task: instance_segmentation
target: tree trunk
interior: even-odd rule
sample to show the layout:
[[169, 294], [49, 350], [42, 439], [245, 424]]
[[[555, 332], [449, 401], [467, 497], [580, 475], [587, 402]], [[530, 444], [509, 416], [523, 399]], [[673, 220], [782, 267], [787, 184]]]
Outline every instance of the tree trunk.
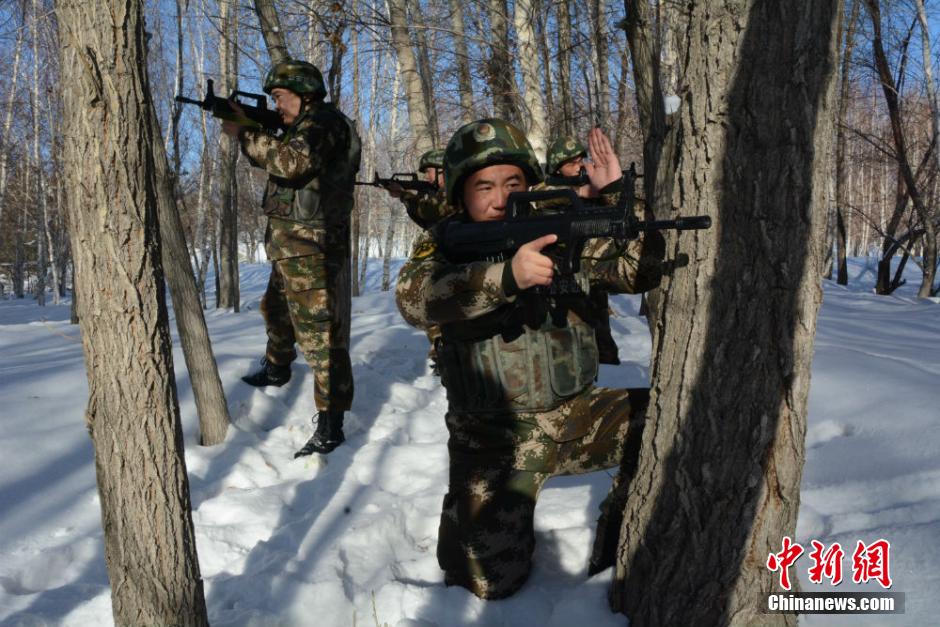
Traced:
[[611, 599], [613, 606], [628, 615], [631, 625], [796, 625], [795, 615], [762, 614], [773, 580], [765, 565], [769, 553], [779, 551], [783, 535], [794, 535], [804, 454], [806, 409], [816, 316], [821, 297], [819, 282], [826, 212], [817, 210], [825, 192], [837, 26], [840, 2], [744, 0], [690, 4], [680, 31], [688, 34], [681, 57], [686, 92], [695, 94], [680, 111], [679, 127], [684, 139], [677, 156], [676, 205], [713, 216], [711, 230], [670, 236], [668, 249], [694, 260], [664, 280], [662, 312], [655, 325], [650, 404], [636, 475], [629, 487]]
[[[356, 186], [354, 190], [354, 204], [350, 217], [351, 240], [350, 244], [351, 280], [351, 296], [356, 297], [360, 296], [359, 267], [359, 254], [362, 199], [365, 193], [361, 186]], [[354, 28], [351, 33], [353, 53], [353, 101], [354, 120], [357, 125], [361, 125], [362, 111], [361, 103], [360, 78], [359, 32]], [[368, 156], [368, 139], [363, 153]], [[356, 7], [354, 3], [353, 10], [355, 14]]]
[[575, 112], [573, 94], [571, 88], [571, 21], [568, 2], [564, 0], [556, 2], [556, 17], [558, 28], [558, 50], [559, 84], [561, 96], [562, 113], [561, 130], [564, 135], [574, 135], [576, 131], [574, 123]]
[[[229, 414], [200, 301], [185, 240], [183, 227], [174, 195], [174, 181], [169, 169], [162, 143], [157, 136], [153, 142], [153, 156], [157, 187], [156, 191], [162, 250], [162, 261], [170, 288], [178, 331], [194, 395], [200, 426], [201, 444], [208, 446], [223, 442], [231, 420]], [[160, 128], [154, 116], [154, 128]]]
[[453, 33], [455, 59], [457, 66], [457, 81], [460, 98], [461, 109], [460, 118], [462, 124], [470, 123], [475, 117], [475, 109], [469, 59], [463, 17], [464, 8], [461, 4], [461, 0], [450, 0], [451, 22]]
[[393, 209], [389, 208], [389, 220], [383, 254], [383, 267], [381, 287], [382, 291], [389, 291], [391, 284], [391, 260], [393, 248], [393, 244], [397, 226]]
[[[238, 256], [237, 234], [238, 230], [238, 201], [236, 171], [239, 149], [238, 143], [236, 139], [224, 134], [220, 136], [221, 202], [218, 236], [218, 250], [219, 270], [217, 277], [219, 287], [217, 291], [217, 307], [239, 311], [240, 302], [239, 289]], [[227, 95], [237, 89], [237, 43], [238, 29], [237, 6], [227, 0], [220, 0], [220, 17], [222, 24], [220, 47], [220, 64], [223, 82], [221, 93]]]
[[[9, 141], [12, 124], [15, 98], [17, 94], [18, 73], [21, 55], [22, 44], [26, 29], [22, 27], [17, 30], [17, 36], [13, 56], [13, 63], [10, 78], [9, 94], [5, 106], [5, 111], [2, 134], [2, 141], [0, 141], [0, 224], [2, 224], [2, 218], [6, 202], [6, 191], [9, 155], [13, 145]], [[2, 246], [3, 239], [3, 229], [0, 229], [0, 246]]]
[[86, 420], [94, 447], [114, 619], [117, 625], [158, 624], [207, 625], [207, 618], [194, 535], [162, 274], [152, 144], [158, 138], [147, 78], [144, 21], [141, 4], [135, 0], [96, 2], [57, 0], [56, 13], [60, 30], [66, 172], [71, 235], [89, 392]]
[[855, 33], [860, 7], [860, 0], [853, 0], [852, 9], [845, 30], [845, 38], [842, 62], [841, 79], [838, 119], [836, 135], [836, 170], [835, 174], [836, 192], [836, 234], [837, 256], [837, 283], [841, 285], [847, 285], [848, 281], [846, 246], [846, 229], [845, 218], [846, 202], [845, 173], [845, 156], [846, 140], [844, 128], [846, 123], [846, 116], [849, 102], [850, 72], [854, 46]]
[[[532, 0], [534, 13], [534, 20], [536, 43], [541, 64], [541, 77], [542, 85], [541, 90], [545, 95], [546, 113], [545, 125], [549, 132], [558, 128], [558, 113], [555, 102], [554, 82], [552, 76], [552, 60], [553, 53], [549, 46], [547, 30], [547, 13], [544, 0]], [[551, 133], [548, 140], [552, 140]]]
[[31, 103], [33, 128], [32, 157], [32, 166], [35, 172], [35, 185], [33, 206], [38, 207], [34, 236], [36, 244], [36, 280], [35, 291], [37, 305], [45, 306], [46, 279], [48, 272], [48, 250], [47, 225], [48, 216], [44, 180], [44, 170], [39, 151], [40, 141], [40, 124], [39, 39], [39, 0], [32, 0], [32, 37], [33, 77], [31, 93]]
[[518, 126], [524, 126], [518, 103], [518, 94], [514, 78], [514, 69], [510, 48], [507, 0], [488, 0], [491, 35], [490, 43], [491, 55], [487, 63], [488, 82], [493, 94], [495, 116]]
[[538, 60], [539, 56], [533, 25], [536, 18], [532, 0], [515, 0], [514, 23], [517, 37], [518, 55], [525, 89], [523, 101], [526, 109], [526, 117], [525, 132], [540, 162], [545, 162], [548, 139], [547, 117], [545, 107], [542, 100], [541, 83], [539, 76]]
[[408, 109], [410, 126], [413, 134], [415, 152], [421, 154], [434, 148], [430, 128], [430, 114], [427, 107], [422, 84], [408, 30], [405, 0], [388, 0], [392, 45], [395, 50], [401, 75], [404, 79], [406, 100]]
[[[345, 15], [341, 14], [335, 21], [328, 38], [330, 42], [331, 58], [331, 62], [327, 77], [328, 88], [330, 99], [337, 107], [341, 106], [342, 68], [342, 60], [345, 50], [345, 45], [343, 42], [343, 35], [346, 25]], [[341, 6], [338, 2], [334, 6]]]
[[410, 19], [410, 23], [415, 24], [415, 38], [419, 71], [422, 82], [422, 90], [429, 115], [429, 131], [431, 135], [431, 140], [434, 147], [440, 146], [439, 122], [435, 105], [436, 100], [434, 91], [435, 77], [430, 54], [431, 47], [428, 43], [427, 30], [427, 24], [422, 16], [423, 12], [416, 0], [407, 0]]
[[925, 234], [925, 250], [923, 280], [918, 296], [923, 297], [929, 296], [936, 275], [937, 253], [936, 231], [932, 226], [930, 211], [924, 202], [921, 190], [909, 161], [900, 108], [898, 87], [895, 83], [883, 45], [881, 33], [881, 17], [879, 0], [865, 0], [870, 14], [873, 28], [872, 48], [876, 67], [881, 81], [889, 116], [896, 157], [909, 196], [915, 211], [920, 219], [928, 229]]
[[589, 16], [592, 33], [591, 42], [594, 69], [596, 80], [597, 106], [597, 115], [594, 123], [605, 129], [609, 127], [610, 115], [610, 93], [608, 59], [608, 44], [604, 29], [606, 23], [603, 11], [603, 0], [589, 0]]
[[[661, 51], [656, 47], [655, 24], [650, 15], [649, 3], [644, 0], [625, 0], [625, 10], [628, 16], [621, 24], [625, 31], [633, 62], [634, 79], [639, 121], [644, 134], [643, 157], [644, 171], [644, 196], [646, 200], [646, 208], [654, 216], [664, 220], [673, 210], [673, 187], [675, 179], [675, 159], [679, 137], [675, 126], [668, 126], [661, 84], [659, 59]], [[650, 322], [659, 319], [663, 293], [657, 288], [644, 296], [644, 313]]]
[[[938, 101], [936, 86], [933, 77], [932, 58], [929, 28], [924, 5], [924, 0], [915, 0], [922, 34], [922, 51], [926, 85], [931, 112], [931, 130], [932, 140], [935, 146], [934, 152], [936, 164], [940, 169], [940, 149], [935, 148], [940, 139], [940, 105]], [[925, 298], [934, 295], [933, 286], [936, 273], [937, 259], [937, 234], [932, 215], [928, 212], [925, 218], [924, 228], [925, 228], [924, 272], [918, 296]], [[936, 215], [936, 210], [932, 213]]]
[[272, 65], [282, 62], [290, 57], [289, 51], [281, 30], [279, 18], [272, 0], [254, 0], [254, 7], [259, 20], [263, 37]]

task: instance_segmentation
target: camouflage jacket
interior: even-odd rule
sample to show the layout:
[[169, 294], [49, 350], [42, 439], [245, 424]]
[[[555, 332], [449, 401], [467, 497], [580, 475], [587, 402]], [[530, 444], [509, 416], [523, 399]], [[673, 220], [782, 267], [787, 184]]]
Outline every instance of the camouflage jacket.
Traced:
[[434, 194], [423, 194], [413, 190], [404, 190], [399, 198], [404, 205], [409, 216], [418, 226], [425, 230], [430, 228], [444, 218], [458, 211], [447, 202], [445, 189], [441, 188]]
[[[512, 259], [501, 262], [479, 261], [466, 264], [451, 264], [439, 250], [431, 233], [426, 233], [416, 244], [410, 258], [400, 270], [396, 291], [396, 300], [400, 312], [409, 324], [418, 327], [471, 320], [503, 307], [515, 305], [519, 299], [519, 293], [512, 293], [512, 282], [505, 276]], [[642, 233], [638, 239], [622, 242], [604, 238], [588, 240], [581, 254], [580, 279], [614, 293], [641, 293], [657, 287], [661, 279], [664, 242], [661, 233]]]
[[353, 207], [353, 184], [360, 165], [360, 140], [353, 123], [330, 103], [318, 103], [302, 114], [288, 130], [278, 137], [261, 130], [243, 129], [239, 136], [242, 151], [254, 166], [265, 169], [269, 175], [262, 203], [263, 210], [269, 218], [265, 240], [267, 256], [272, 260], [323, 253], [325, 249], [348, 248], [349, 215]]
[[[664, 241], [660, 233], [649, 233], [625, 243], [603, 238], [588, 240], [581, 253], [581, 270], [575, 278], [581, 286], [581, 294], [551, 297], [519, 290], [512, 275], [510, 259], [503, 262], [480, 261], [467, 264], [451, 264], [438, 249], [431, 233], [421, 240], [400, 273], [396, 290], [398, 309], [409, 323], [420, 328], [432, 323], [441, 324], [442, 340], [438, 354], [442, 380], [447, 391], [450, 411], [461, 414], [537, 414], [554, 410], [566, 400], [583, 392], [592, 385], [598, 369], [598, 354], [588, 294], [593, 287], [615, 292], [637, 293], [656, 287], [661, 279]], [[551, 428], [560, 434], [561, 424]]]

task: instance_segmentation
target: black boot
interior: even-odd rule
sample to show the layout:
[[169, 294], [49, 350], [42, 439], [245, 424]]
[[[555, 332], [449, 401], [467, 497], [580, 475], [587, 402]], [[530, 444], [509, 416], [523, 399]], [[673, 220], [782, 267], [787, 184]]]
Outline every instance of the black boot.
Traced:
[[291, 370], [290, 365], [277, 365], [272, 363], [265, 357], [260, 360], [261, 367], [259, 370], [249, 375], [242, 377], [242, 381], [256, 387], [275, 386], [281, 386], [287, 383], [291, 377]]
[[300, 450], [295, 453], [294, 458], [310, 455], [315, 452], [323, 454], [330, 453], [345, 440], [343, 431], [344, 411], [340, 410], [327, 410], [318, 413], [315, 433]]

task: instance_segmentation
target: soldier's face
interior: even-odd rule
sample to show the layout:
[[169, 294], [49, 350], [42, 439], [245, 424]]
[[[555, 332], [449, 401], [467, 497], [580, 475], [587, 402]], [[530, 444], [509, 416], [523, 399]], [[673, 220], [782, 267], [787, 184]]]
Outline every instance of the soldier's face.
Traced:
[[579, 156], [572, 159], [569, 159], [559, 166], [558, 170], [560, 175], [568, 177], [580, 175], [579, 174], [584, 161], [583, 156]]
[[506, 201], [510, 193], [526, 190], [526, 182], [524, 173], [520, 167], [508, 164], [500, 164], [486, 167], [476, 171], [466, 179], [463, 189], [463, 201], [471, 220], [479, 222], [500, 220], [504, 218]]
[[271, 92], [271, 96], [274, 101], [276, 110], [286, 125], [293, 123], [299, 115], [301, 110], [302, 100], [300, 96], [293, 91], [283, 88], [274, 88]]
[[440, 188], [443, 188], [444, 186], [443, 170], [438, 168], [431, 167], [425, 170], [424, 175], [427, 182], [435, 184]]

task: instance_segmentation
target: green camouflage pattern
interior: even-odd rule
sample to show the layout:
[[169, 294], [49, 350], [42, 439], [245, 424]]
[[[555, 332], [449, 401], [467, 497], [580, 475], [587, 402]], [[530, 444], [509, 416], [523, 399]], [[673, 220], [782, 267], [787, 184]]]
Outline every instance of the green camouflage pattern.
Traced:
[[408, 216], [420, 227], [425, 230], [429, 229], [446, 217], [455, 214], [458, 210], [447, 201], [445, 193], [442, 189], [433, 194], [425, 194], [406, 189], [402, 191], [399, 200], [404, 204]]
[[349, 410], [353, 396], [353, 382], [349, 351], [350, 308], [349, 297], [350, 213], [353, 207], [353, 184], [360, 160], [360, 142], [354, 126], [350, 120], [330, 104], [319, 102], [306, 109], [283, 135], [275, 136], [260, 130], [242, 130], [239, 135], [242, 151], [254, 166], [265, 169], [269, 175], [262, 203], [268, 222], [265, 238], [266, 252], [272, 263], [271, 277], [260, 306], [268, 337], [266, 356], [274, 364], [285, 365], [296, 359], [295, 342], [314, 372], [314, 400], [318, 410]]
[[587, 150], [585, 146], [575, 138], [570, 136], [563, 136], [554, 140], [549, 147], [546, 154], [547, 158], [547, 173], [553, 175], [557, 174], [560, 166], [565, 162], [576, 157], [587, 155]]
[[[533, 518], [537, 498], [546, 480], [554, 476], [586, 473], [620, 466], [625, 440], [638, 438], [642, 432], [649, 395], [647, 388], [617, 390], [593, 387], [554, 410], [558, 422], [566, 420], [586, 425], [578, 436], [559, 442], [543, 426], [543, 417], [496, 414], [484, 416], [449, 413], [446, 419], [450, 436], [448, 444], [450, 458], [449, 489], [444, 498], [438, 537], [437, 557], [448, 585], [460, 585], [483, 599], [505, 598], [518, 590], [530, 575], [535, 542]], [[619, 477], [600, 509], [604, 512], [619, 483], [630, 478]]]
[[[570, 379], [568, 391], [563, 380], [557, 392], [575, 394], [542, 412], [513, 411], [512, 403], [531, 381], [523, 373], [530, 369], [531, 354], [506, 346], [498, 357], [504, 364], [484, 364], [472, 372], [447, 372], [454, 364], [440, 355], [442, 381], [448, 386], [461, 379], [477, 379], [489, 369], [488, 382], [478, 387], [480, 395], [493, 394], [488, 385], [502, 385], [503, 409], [489, 412], [462, 412], [450, 405], [446, 419], [449, 431], [450, 483], [444, 501], [438, 540], [438, 559], [448, 584], [463, 586], [481, 598], [494, 599], [512, 595], [529, 576], [534, 542], [532, 519], [538, 492], [549, 477], [618, 466], [628, 429], [641, 426], [648, 396], [647, 390], [608, 390], [590, 385], [578, 392], [583, 380]], [[438, 250], [430, 233], [419, 242], [399, 275], [395, 298], [405, 320], [419, 327], [435, 322], [442, 325], [443, 344], [469, 351], [479, 329], [476, 324], [489, 319], [495, 326], [488, 335], [496, 342], [510, 343], [499, 332], [512, 336], [516, 327], [498, 320], [511, 320], [514, 306], [526, 314], [539, 303], [566, 308], [561, 327], [543, 323], [538, 329], [528, 329], [549, 344], [555, 343], [553, 368], [578, 370], [564, 359], [567, 353], [573, 360], [577, 349], [565, 342], [565, 328], [587, 324], [576, 320], [586, 308], [574, 301], [552, 304], [549, 299], [527, 299], [524, 294], [506, 295], [502, 279], [506, 261], [450, 264]], [[659, 233], [648, 233], [628, 242], [599, 239], [588, 240], [582, 252], [582, 277], [592, 286], [619, 292], [641, 292], [657, 286], [661, 278], [664, 241]]]
[[440, 149], [436, 149], [425, 152], [420, 156], [418, 170], [420, 173], [424, 173], [428, 168], [435, 168], [442, 169], [444, 161], [444, 150]]
[[[417, 242], [411, 257], [400, 270], [396, 290], [396, 300], [400, 313], [409, 324], [421, 328], [430, 324], [443, 324], [467, 320], [481, 316], [516, 300], [518, 295], [507, 296], [503, 288], [502, 278], [505, 262], [479, 261], [467, 264], [450, 264], [438, 249], [431, 233], [426, 233]], [[640, 293], [655, 288], [661, 279], [665, 243], [660, 233], [642, 233], [639, 238], [625, 242], [604, 238], [587, 240], [581, 255], [581, 267], [592, 288], [599, 287], [615, 293]]]
[[288, 89], [299, 95], [309, 94], [315, 100], [323, 100], [327, 94], [321, 71], [315, 65], [301, 60], [289, 59], [271, 67], [265, 77], [263, 84], [263, 91], [269, 95], [273, 89], [278, 88]]
[[296, 358], [295, 343], [299, 346], [314, 374], [314, 400], [318, 410], [350, 410], [354, 389], [348, 342], [348, 320], [338, 313], [343, 310], [335, 300], [340, 291], [336, 286], [343, 262], [340, 256], [308, 255], [278, 260], [273, 263], [268, 285], [260, 305], [268, 337], [266, 356], [270, 362], [279, 365], [289, 364]]
[[354, 203], [354, 180], [360, 164], [361, 144], [353, 123], [329, 103], [318, 103], [305, 111], [283, 135], [276, 137], [262, 130], [244, 129], [239, 134], [242, 151], [254, 166], [265, 169], [269, 175], [262, 203], [263, 210], [270, 218], [265, 242], [268, 258], [274, 260], [310, 254], [322, 254], [325, 246], [350, 246], [337, 235], [348, 231], [350, 216]]
[[459, 197], [464, 179], [478, 169], [497, 164], [511, 164], [519, 166], [523, 171], [527, 179], [527, 185], [533, 185], [543, 180], [542, 170], [533, 149], [522, 131], [505, 121], [494, 118], [486, 118], [469, 123], [459, 128], [449, 141], [444, 153], [444, 168], [446, 196], [451, 205], [459, 207], [462, 201]]

